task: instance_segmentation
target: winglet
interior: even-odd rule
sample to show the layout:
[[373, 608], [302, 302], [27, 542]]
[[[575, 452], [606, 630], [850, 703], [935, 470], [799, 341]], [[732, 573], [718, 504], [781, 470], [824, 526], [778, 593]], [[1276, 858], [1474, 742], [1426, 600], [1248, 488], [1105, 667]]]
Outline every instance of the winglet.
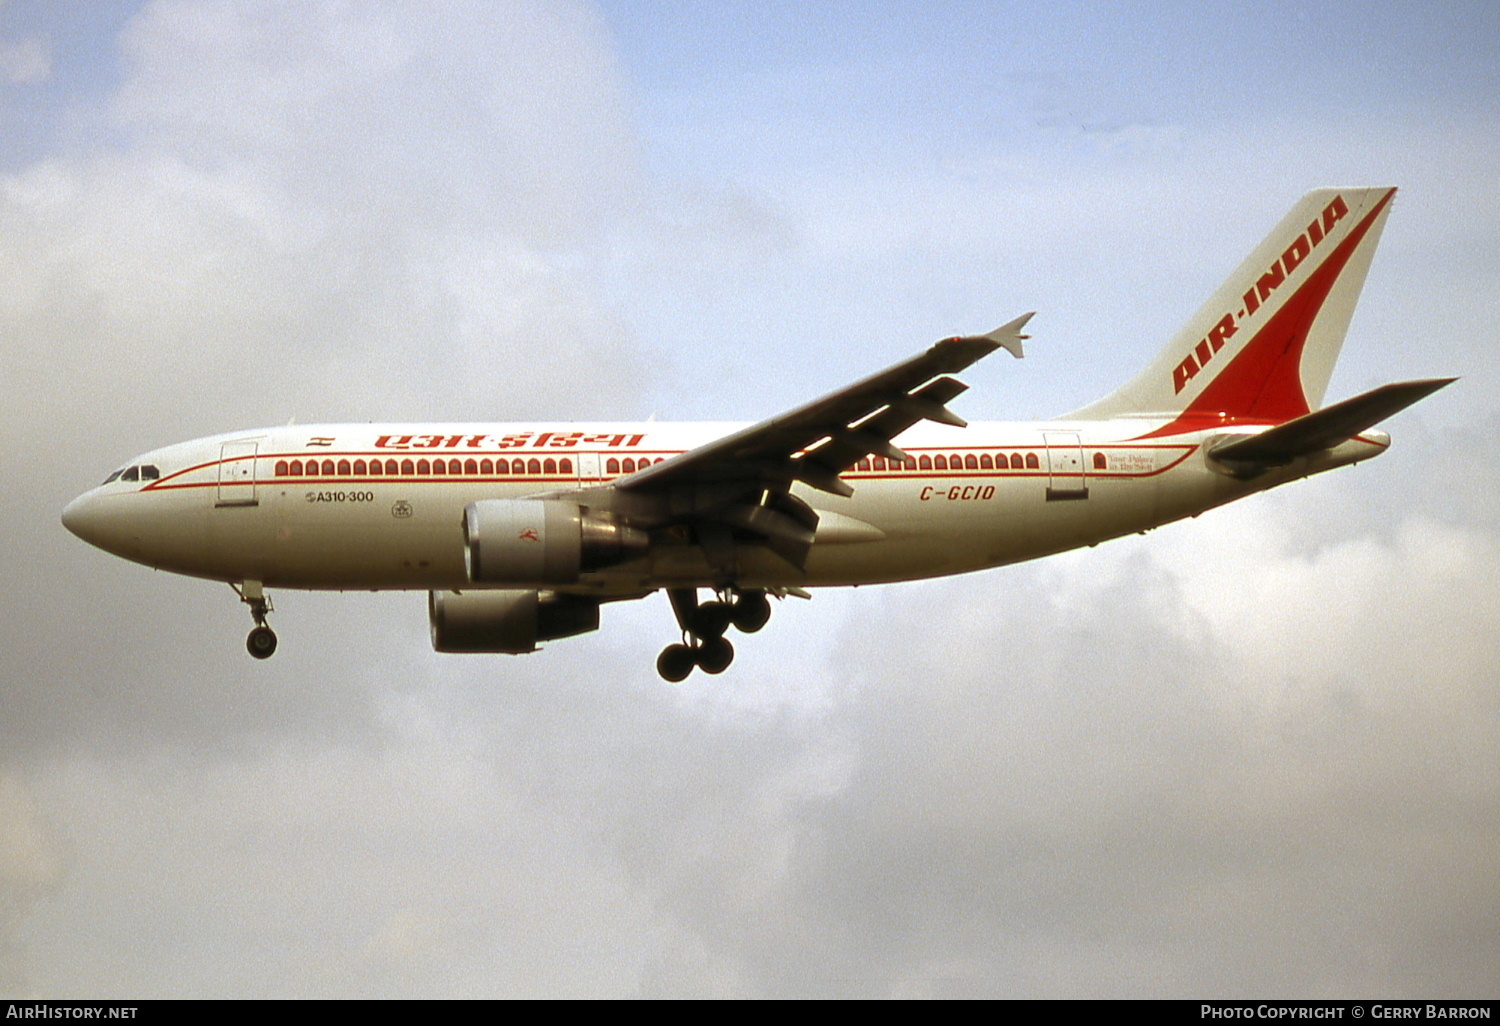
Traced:
[[1035, 312], [1028, 312], [985, 335], [955, 337], [946, 339], [933, 346], [929, 353], [941, 357], [935, 368], [945, 373], [955, 373], [965, 369], [978, 360], [1000, 348], [1004, 348], [1017, 358], [1023, 357], [1022, 340], [1030, 337], [1020, 332]]
[[987, 334], [973, 337], [974, 340], [985, 341], [997, 347], [1005, 349], [1018, 359], [1024, 357], [1022, 341], [1030, 337], [1020, 332], [1034, 315], [1035, 311], [1024, 314]]

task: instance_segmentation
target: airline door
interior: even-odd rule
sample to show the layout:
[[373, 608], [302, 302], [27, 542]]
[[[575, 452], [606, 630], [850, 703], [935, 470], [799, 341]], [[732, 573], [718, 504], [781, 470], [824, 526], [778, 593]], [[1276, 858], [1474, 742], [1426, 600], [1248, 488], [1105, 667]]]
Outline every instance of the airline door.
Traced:
[[1083, 455], [1079, 434], [1070, 432], [1060, 433], [1044, 433], [1048, 461], [1049, 483], [1046, 492], [1047, 501], [1087, 500], [1088, 494]]
[[217, 506], [257, 506], [256, 483], [257, 441], [235, 441], [222, 444], [219, 468]]

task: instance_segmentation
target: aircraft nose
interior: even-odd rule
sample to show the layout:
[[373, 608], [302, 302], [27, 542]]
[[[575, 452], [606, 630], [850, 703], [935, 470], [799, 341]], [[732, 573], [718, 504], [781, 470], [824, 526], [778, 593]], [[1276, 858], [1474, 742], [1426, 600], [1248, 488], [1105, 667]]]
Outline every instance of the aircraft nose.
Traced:
[[81, 539], [92, 544], [99, 544], [96, 540], [100, 533], [98, 505], [91, 493], [85, 493], [67, 504], [61, 513], [61, 520], [65, 528]]
[[121, 499], [126, 497], [102, 494], [96, 490], [81, 495], [66, 506], [61, 515], [62, 524], [77, 537], [102, 550], [128, 558], [139, 542], [137, 517], [131, 517], [131, 511], [122, 505]]

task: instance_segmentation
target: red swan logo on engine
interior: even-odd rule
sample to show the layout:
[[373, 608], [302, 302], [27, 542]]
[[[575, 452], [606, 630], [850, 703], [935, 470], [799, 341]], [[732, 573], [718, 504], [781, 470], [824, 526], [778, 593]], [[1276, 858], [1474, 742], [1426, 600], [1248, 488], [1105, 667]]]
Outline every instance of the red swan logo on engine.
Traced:
[[539, 535], [535, 529], [527, 528], [518, 535], [519, 540], [524, 540], [534, 542], [540, 541]]

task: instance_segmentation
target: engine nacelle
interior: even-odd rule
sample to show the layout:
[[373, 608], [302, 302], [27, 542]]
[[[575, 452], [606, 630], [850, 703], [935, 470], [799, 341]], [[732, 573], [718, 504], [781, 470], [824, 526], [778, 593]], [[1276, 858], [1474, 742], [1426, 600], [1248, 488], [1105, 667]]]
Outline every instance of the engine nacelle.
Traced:
[[470, 580], [476, 583], [538, 586], [576, 583], [582, 574], [646, 555], [650, 540], [643, 531], [562, 500], [521, 499], [513, 500], [481, 500], [467, 506], [464, 519], [466, 569]]
[[466, 592], [429, 592], [429, 616], [433, 648], [440, 653], [497, 653], [520, 654], [536, 651], [537, 643], [594, 631], [599, 627], [599, 601], [590, 598], [525, 590], [478, 590]]

